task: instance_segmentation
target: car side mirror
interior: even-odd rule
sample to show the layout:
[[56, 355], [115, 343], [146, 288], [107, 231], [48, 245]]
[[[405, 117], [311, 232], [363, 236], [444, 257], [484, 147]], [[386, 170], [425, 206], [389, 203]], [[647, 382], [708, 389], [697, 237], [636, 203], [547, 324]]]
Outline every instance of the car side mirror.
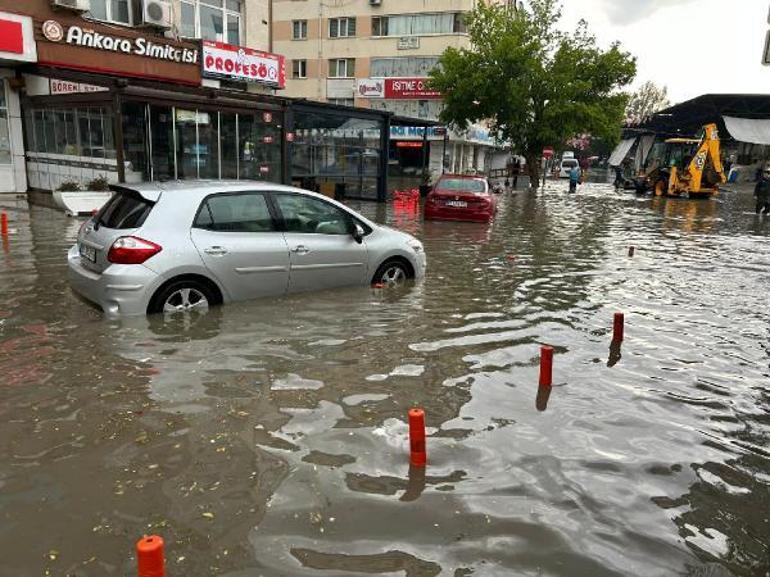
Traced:
[[361, 225], [355, 222], [352, 229], [352, 235], [354, 239], [358, 244], [362, 244], [365, 232]]

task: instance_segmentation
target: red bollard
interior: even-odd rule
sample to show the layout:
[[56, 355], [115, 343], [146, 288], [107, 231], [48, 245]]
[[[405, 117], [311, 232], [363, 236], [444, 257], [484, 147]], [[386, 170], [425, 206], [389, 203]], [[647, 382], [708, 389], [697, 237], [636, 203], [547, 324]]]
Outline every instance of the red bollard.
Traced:
[[553, 347], [547, 346], [541, 346], [540, 371], [539, 386], [544, 387], [550, 387], [552, 384], [552, 377], [553, 355], [554, 351]]
[[7, 213], [3, 212], [0, 216], [0, 233], [3, 237], [8, 236], [8, 218]]
[[619, 312], [614, 314], [613, 335], [613, 342], [621, 343], [624, 339], [624, 314]]
[[427, 462], [425, 423], [425, 414], [423, 410], [418, 408], [413, 408], [408, 411], [410, 444], [410, 465], [417, 467], [425, 467]]
[[138, 577], [165, 577], [164, 556], [164, 540], [159, 536], [146, 536], [138, 541], [136, 545], [137, 560], [138, 566]]

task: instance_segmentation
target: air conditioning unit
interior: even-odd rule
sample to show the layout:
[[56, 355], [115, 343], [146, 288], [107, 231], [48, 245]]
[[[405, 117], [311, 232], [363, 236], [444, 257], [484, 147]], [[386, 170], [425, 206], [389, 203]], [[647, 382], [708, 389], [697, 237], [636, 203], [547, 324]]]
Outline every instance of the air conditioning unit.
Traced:
[[170, 3], [166, 0], [144, 0], [143, 5], [143, 25], [164, 29], [169, 29], [173, 27], [172, 13]]
[[369, 0], [370, 7], [371, 6], [381, 6], [382, 4], [382, 0]]
[[52, 4], [54, 8], [59, 8], [71, 10], [79, 12], [86, 12], [90, 10], [90, 0], [53, 0]]

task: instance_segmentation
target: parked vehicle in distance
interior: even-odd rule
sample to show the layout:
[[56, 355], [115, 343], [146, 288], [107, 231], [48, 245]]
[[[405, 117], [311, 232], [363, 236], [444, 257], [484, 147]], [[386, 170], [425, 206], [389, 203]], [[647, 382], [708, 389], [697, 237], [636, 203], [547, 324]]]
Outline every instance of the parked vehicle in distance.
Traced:
[[487, 222], [492, 219], [497, 209], [497, 200], [490, 190], [489, 182], [485, 177], [475, 176], [446, 174], [441, 176], [426, 199], [424, 215], [427, 220], [452, 220], [482, 222]]
[[565, 158], [560, 162], [559, 173], [559, 178], [569, 178], [572, 169], [579, 166], [578, 160], [571, 158]]
[[75, 291], [111, 315], [140, 315], [149, 313], [203, 310], [217, 304], [296, 292], [378, 283], [392, 285], [424, 276], [427, 261], [421, 243], [411, 235], [378, 225], [336, 201], [306, 190], [263, 182], [191, 182], [151, 183], [113, 188], [114, 195], [95, 216], [85, 222], [68, 254], [69, 280]]

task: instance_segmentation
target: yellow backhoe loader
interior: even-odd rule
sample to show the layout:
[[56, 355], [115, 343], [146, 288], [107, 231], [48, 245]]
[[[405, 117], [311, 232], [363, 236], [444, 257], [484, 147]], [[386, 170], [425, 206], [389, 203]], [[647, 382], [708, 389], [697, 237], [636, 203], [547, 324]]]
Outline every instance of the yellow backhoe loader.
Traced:
[[665, 196], [678, 197], [686, 195], [690, 197], [708, 197], [718, 193], [720, 185], [727, 182], [720, 156], [720, 141], [716, 124], [709, 124], [704, 127], [699, 139], [673, 138], [655, 144], [648, 156], [645, 165], [644, 172], [637, 178], [636, 187], [638, 193], [644, 193], [651, 190], [655, 196]]

